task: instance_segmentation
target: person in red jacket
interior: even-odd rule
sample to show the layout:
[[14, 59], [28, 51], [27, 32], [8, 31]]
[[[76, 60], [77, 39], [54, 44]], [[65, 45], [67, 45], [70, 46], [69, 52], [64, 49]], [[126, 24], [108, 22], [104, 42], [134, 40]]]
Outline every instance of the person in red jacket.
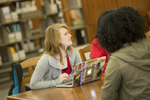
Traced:
[[109, 53], [103, 48], [100, 46], [97, 40], [97, 38], [96, 38], [92, 41], [91, 50], [91, 59], [95, 59], [101, 57], [106, 56], [106, 59], [105, 64], [103, 70], [103, 72], [105, 72], [107, 61]]
[[[101, 57], [106, 56], [106, 60], [105, 65], [103, 71], [104, 73], [105, 71], [107, 62], [109, 53], [103, 48], [101, 47], [97, 39], [97, 35], [96, 33], [96, 38], [92, 41], [91, 50], [91, 59], [95, 59]], [[97, 23], [97, 29], [99, 26], [99, 24], [102, 19], [105, 15], [109, 14], [115, 11], [117, 9], [110, 9], [103, 11], [99, 16]]]

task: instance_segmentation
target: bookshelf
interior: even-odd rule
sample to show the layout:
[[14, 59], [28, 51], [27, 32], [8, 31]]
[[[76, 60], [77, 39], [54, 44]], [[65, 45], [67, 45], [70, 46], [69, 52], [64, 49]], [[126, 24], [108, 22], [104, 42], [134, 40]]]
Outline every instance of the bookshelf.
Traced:
[[73, 30], [81, 29], [85, 29], [86, 27], [86, 25], [77, 25], [79, 26], [74, 26], [70, 27], [71, 32]]
[[[13, 11], [13, 15], [7, 16], [11, 19], [7, 20], [6, 21], [5, 16], [2, 9], [0, 12], [0, 62], [0, 83], [4, 81], [1, 80], [10, 80], [12, 79], [11, 75], [11, 66], [16, 63], [18, 63], [26, 59], [36, 56], [41, 55], [42, 52], [44, 52], [44, 46], [45, 30], [48, 26], [53, 24], [56, 23], [66, 23], [70, 28], [71, 33], [72, 35], [72, 39], [74, 43], [73, 46], [80, 45], [82, 45], [75, 39], [78, 38], [83, 41], [80, 42], [85, 43], [87, 42], [86, 33], [86, 25], [83, 18], [82, 11], [82, 6], [72, 6], [72, 8], [65, 8], [64, 4], [67, 3], [65, 0], [57, 0], [53, 3], [49, 1], [54, 1], [54, 0], [36, 0], [35, 5], [37, 7], [36, 10], [28, 11], [23, 11], [26, 9], [24, 9], [20, 13], [20, 9], [18, 7], [15, 11], [14, 8], [15, 6], [24, 2], [28, 1], [28, 3], [34, 0], [0, 0], [0, 9], [1, 9], [6, 6], [5, 10], [6, 10], [10, 13]], [[82, 19], [78, 20], [81, 23], [83, 24], [75, 24], [76, 20], [71, 19], [70, 15], [68, 14], [73, 10], [80, 10], [77, 12], [81, 12], [81, 15], [80, 15]], [[8, 10], [11, 4], [12, 8], [13, 6], [13, 10], [10, 11]], [[6, 77], [7, 78], [3, 78], [5, 73]], [[23, 58], [21, 55], [22, 53], [24, 56]], [[13, 60], [15, 59], [13, 58], [18, 58], [18, 59]], [[35, 7], [32, 8], [35, 9]], [[14, 50], [11, 49], [13, 48]]]
[[[62, 9], [61, 11], [63, 12], [66, 24], [70, 27], [70, 31], [72, 36], [73, 45], [75, 46], [88, 43], [87, 35], [86, 30], [86, 26], [83, 15], [82, 5], [81, 0], [61, 0], [62, 4]], [[85, 41], [80, 41], [83, 40]]]
[[10, 1], [6, 0], [1, 0], [0, 3], [1, 4], [6, 3], [13, 2], [22, 1], [20, 0], [8, 0]]
[[[4, 9], [2, 8], [5, 7], [7, 11], [10, 6], [11, 5], [15, 5], [18, 3], [20, 4], [24, 2], [30, 2], [35, 1], [36, 10], [32, 11], [23, 11], [20, 13], [19, 14], [16, 10], [16, 20], [12, 20], [12, 18], [13, 18], [11, 14], [9, 15], [11, 16], [9, 20], [4, 20], [5, 16], [2, 10], [1, 10], [0, 21], [0, 76], [0, 83], [2, 83], [7, 80], [12, 80], [11, 73], [11, 66], [16, 63], [18, 63], [24, 60], [32, 57], [41, 55], [41, 53], [43, 53], [45, 46], [44, 48], [45, 29], [48, 26], [54, 23], [58, 23], [59, 22], [57, 18], [58, 18], [58, 11], [56, 8], [58, 7], [55, 7], [55, 10], [52, 10], [46, 11], [47, 9], [46, 8], [48, 7], [47, 4], [44, 4], [39, 0], [0, 0], [0, 9]], [[24, 56], [21, 60], [21, 52]], [[13, 59], [17, 57], [15, 56], [18, 55], [17, 58], [20, 58], [16, 60]], [[19, 37], [21, 36], [20, 40], [18, 39], [17, 41], [17, 37]], [[18, 34], [17, 36], [18, 32], [17, 30], [19, 30], [19, 32], [20, 36]], [[18, 48], [19, 46], [19, 50], [18, 52]], [[10, 10], [9, 13], [11, 13]], [[12, 40], [14, 41], [9, 41]], [[13, 48], [14, 50], [11, 49]], [[39, 6], [40, 4], [40, 8]], [[5, 61], [4, 59], [5, 57]], [[4, 75], [5, 73], [5, 77]]]
[[66, 9], [61, 10], [64, 12], [66, 12], [72, 10], [78, 9], [82, 9], [81, 5], [80, 7], [76, 6], [78, 7], [73, 7]]

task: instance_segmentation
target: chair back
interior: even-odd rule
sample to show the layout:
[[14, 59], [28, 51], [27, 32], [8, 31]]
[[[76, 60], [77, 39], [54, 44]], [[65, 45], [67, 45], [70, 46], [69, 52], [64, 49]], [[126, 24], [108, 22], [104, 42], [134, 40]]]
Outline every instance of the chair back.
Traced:
[[31, 77], [33, 73], [33, 68], [32, 68], [34, 65], [34, 69], [35, 68], [38, 62], [38, 60], [42, 57], [40, 56], [36, 57], [30, 58], [20, 63], [20, 64], [22, 68], [22, 69], [27, 68], [28, 68], [29, 76], [30, 77], [22, 78], [22, 81], [21, 86], [22, 92], [24, 92], [26, 91], [25, 84], [26, 82], [30, 82]]
[[82, 62], [87, 61], [85, 54], [86, 53], [91, 51], [91, 44], [87, 45], [87, 46], [83, 48], [78, 50], [81, 58]]
[[147, 39], [150, 39], [150, 31], [146, 32], [148, 33], [145, 33]]

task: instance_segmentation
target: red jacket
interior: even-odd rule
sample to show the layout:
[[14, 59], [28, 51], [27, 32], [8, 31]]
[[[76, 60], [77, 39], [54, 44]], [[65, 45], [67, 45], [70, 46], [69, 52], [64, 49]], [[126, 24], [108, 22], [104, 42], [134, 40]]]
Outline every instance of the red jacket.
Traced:
[[103, 72], [105, 72], [106, 66], [107, 61], [109, 53], [108, 55], [108, 53], [104, 48], [100, 47], [100, 45], [98, 41], [97, 42], [97, 38], [92, 41], [91, 50], [91, 59], [95, 59], [101, 57], [106, 56], [105, 66], [104, 67]]

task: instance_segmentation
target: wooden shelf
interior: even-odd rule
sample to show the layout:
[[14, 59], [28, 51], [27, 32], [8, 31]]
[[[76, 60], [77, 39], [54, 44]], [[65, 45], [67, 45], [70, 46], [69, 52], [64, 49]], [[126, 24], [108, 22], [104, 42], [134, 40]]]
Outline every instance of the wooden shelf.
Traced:
[[34, 52], [40, 49], [40, 47], [35, 47], [35, 49], [34, 50], [30, 50], [24, 53], [29, 53]]
[[32, 11], [30, 12], [22, 13], [17, 16], [22, 20], [25, 19], [31, 19], [36, 18], [44, 16], [43, 15], [41, 11]]
[[24, 39], [23, 40], [23, 41], [36, 39], [38, 38], [42, 38], [45, 37], [45, 34], [40, 34], [38, 35], [32, 36], [28, 38]]
[[28, 19], [20, 19], [20, 20], [9, 22], [0, 24], [0, 26], [3, 26], [8, 24], [12, 24], [20, 22], [23, 22], [27, 20]]
[[49, 16], [58, 14], [58, 11], [57, 13], [53, 13], [47, 14], [43, 14], [43, 16]]
[[70, 31], [80, 29], [86, 28], [86, 25], [77, 25], [79, 26], [74, 26], [70, 27]]
[[19, 63], [19, 62], [29, 58], [26, 57], [25, 59], [17, 61], [11, 61], [3, 63], [2, 62], [2, 66], [1, 64], [0, 67], [2, 67], [10, 65], [14, 63]]
[[[37, 38], [41, 38], [45, 37], [45, 34], [41, 34], [33, 36], [32, 36], [28, 38], [23, 39], [23, 41], [36, 39]], [[0, 44], [0, 48], [1, 47], [13, 44], [22, 42], [20, 41], [15, 41], [17, 42], [7, 43]]]
[[[8, 66], [9, 65], [21, 62], [22, 61], [23, 61], [32, 57], [38, 56], [42, 53], [35, 52], [34, 54], [32, 51], [32, 55], [30, 52], [30, 54], [26, 54], [26, 58], [22, 60], [16, 61], [11, 61], [3, 63], [2, 62], [2, 66], [1, 64], [0, 67]], [[37, 50], [39, 49], [38, 47]], [[0, 73], [1, 75], [1, 70]]]
[[4, 43], [0, 44], [0, 48], [1, 47], [13, 44], [21, 42], [22, 41], [14, 41], [16, 42], [8, 43]]
[[35, 30], [30, 30], [30, 32], [31, 34], [40, 32], [41, 30], [42, 29], [37, 29]]
[[18, 19], [18, 21], [14, 21], [5, 23], [0, 24], [0, 26], [6, 25], [9, 24], [13, 24], [14, 23], [27, 21], [29, 19], [37, 18], [38, 17], [42, 17], [44, 15], [40, 14], [37, 16], [33, 16], [29, 18], [25, 19]]
[[77, 5], [77, 7], [65, 9], [61, 10], [64, 12], [70, 11], [71, 10], [82, 9], [82, 7], [80, 6], [78, 7]]
[[12, 2], [23, 1], [21, 0], [12, 0], [10, 1], [6, 1], [0, 2], [0, 4]]
[[3, 63], [2, 64], [1, 66], [0, 64], [0, 68], [2, 66], [6, 66], [10, 65], [14, 63], [20, 62], [22, 60], [18, 61], [11, 61]]
[[25, 19], [18, 19], [18, 21], [14, 21], [0, 24], [0, 26], [2, 26], [10, 24], [14, 24], [15, 23], [27, 21], [28, 19], [32, 19], [45, 16], [49, 16], [54, 15], [59, 13], [55, 13], [47, 14], [48, 15], [44, 14], [44, 16], [42, 13], [37, 16], [33, 16], [29, 18]]

